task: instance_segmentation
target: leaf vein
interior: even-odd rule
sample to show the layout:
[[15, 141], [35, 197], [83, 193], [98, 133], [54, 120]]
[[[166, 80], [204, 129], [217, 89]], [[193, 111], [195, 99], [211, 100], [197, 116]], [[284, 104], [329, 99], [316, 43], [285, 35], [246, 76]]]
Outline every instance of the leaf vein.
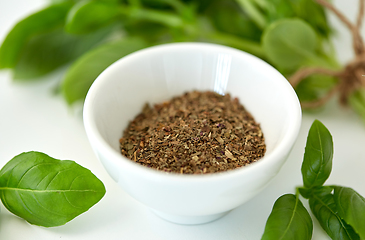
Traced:
[[[322, 204], [322, 207], [325, 208], [331, 212], [338, 220], [340, 224], [340, 225], [345, 232], [347, 236], [351, 239], [352, 239], [350, 234], [347, 230], [347, 229], [344, 224], [342, 220], [338, 215], [337, 213], [336, 213], [323, 201], [318, 196], [314, 195], [313, 197]], [[329, 229], [330, 224], [328, 223], [327, 225]], [[340, 229], [339, 230], [340, 232]]]
[[300, 198], [296, 197], [296, 200], [294, 208], [292, 211], [293, 211], [288, 225], [285, 230], [283, 234], [280, 238], [279, 240], [283, 239], [289, 230], [289, 228], [292, 223], [294, 219], [295, 214], [298, 204], [299, 199]]
[[42, 208], [48, 212], [52, 213], [53, 214], [64, 217], [66, 216], [67, 218], [67, 215], [63, 215], [57, 212], [52, 211], [45, 207], [43, 205], [39, 200], [34, 192], [32, 192], [32, 193], [34, 197], [34, 198], [40, 207]]
[[65, 191], [64, 193], [63, 191], [63, 194], [66, 200], [72, 207], [80, 209], [84, 209], [81, 207], [79, 207], [73, 204], [68, 198]]
[[39, 163], [35, 165], [28, 169], [24, 173], [21, 177], [18, 182], [17, 187], [19, 187], [19, 186], [26, 175], [33, 169], [41, 165], [51, 164], [53, 163], [48, 163], [49, 162], [45, 163]]
[[319, 150], [321, 154], [320, 155], [320, 166], [318, 172], [313, 173], [315, 174], [315, 180], [312, 182], [315, 183], [320, 175], [321, 171], [322, 171], [324, 159], [323, 156], [323, 149], [321, 135], [319, 131], [319, 130], [318, 126], [316, 129], [318, 138], [319, 138], [319, 147], [318, 152]]
[[0, 190], [4, 190], [24, 192], [40, 192], [44, 193], [55, 192], [96, 192], [103, 192], [101, 191], [97, 191], [90, 189], [83, 189], [67, 190], [44, 190], [30, 189], [14, 188], [4, 187], [0, 187]]

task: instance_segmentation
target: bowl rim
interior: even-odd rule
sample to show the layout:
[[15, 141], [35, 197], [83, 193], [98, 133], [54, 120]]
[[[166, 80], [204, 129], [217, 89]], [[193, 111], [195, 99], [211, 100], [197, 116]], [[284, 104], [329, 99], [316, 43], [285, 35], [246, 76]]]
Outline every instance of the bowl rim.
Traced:
[[[184, 43], [170, 43], [153, 46], [134, 52], [123, 57], [112, 64], [103, 71], [96, 79], [90, 88], [85, 99], [83, 110], [83, 115], [84, 127], [90, 143], [94, 147], [101, 153], [113, 164], [118, 165], [124, 168], [128, 168], [128, 171], [134, 171], [147, 178], [152, 178], [158, 181], [185, 182], [193, 181], [194, 182], [219, 181], [226, 179], [235, 178], [255, 170], [270, 161], [284, 157], [289, 153], [291, 148], [288, 149], [288, 146], [293, 146], [300, 130], [302, 114], [300, 103], [298, 98], [294, 90], [286, 78], [277, 70], [269, 64], [261, 59], [249, 53], [231, 47], [210, 43], [182, 42]], [[94, 117], [94, 110], [91, 103], [98, 91], [99, 86], [105, 81], [104, 75], [115, 67], [136, 57], [143, 57], [143, 55], [153, 52], [157, 52], [165, 50], [175, 50], [187, 48], [205, 49], [210, 48], [241, 55], [272, 71], [276, 72], [280, 77], [276, 77], [277, 81], [281, 81], [291, 99], [290, 106], [293, 110], [291, 115], [292, 117], [291, 121], [288, 121], [288, 127], [286, 133], [278, 144], [269, 155], [266, 155], [261, 159], [246, 166], [235, 169], [217, 173], [199, 174], [187, 174], [169, 173], [146, 167], [132, 161], [124, 156], [109, 145], [99, 132]], [[104, 160], [98, 159], [102, 162]], [[260, 160], [265, 159], [265, 161]]]

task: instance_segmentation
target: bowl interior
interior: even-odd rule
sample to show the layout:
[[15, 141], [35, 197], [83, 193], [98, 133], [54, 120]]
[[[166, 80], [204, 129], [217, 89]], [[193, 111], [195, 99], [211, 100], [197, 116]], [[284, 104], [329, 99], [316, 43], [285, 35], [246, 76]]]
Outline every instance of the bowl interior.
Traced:
[[221, 94], [229, 93], [234, 97], [238, 97], [240, 101], [261, 125], [265, 138], [267, 149], [265, 157], [270, 155], [284, 141], [294, 141], [300, 124], [300, 107], [295, 93], [285, 78], [267, 63], [251, 55], [238, 50], [222, 46], [210, 44], [186, 43], [162, 45], [139, 51], [119, 60], [102, 73], [94, 83], [88, 94], [85, 107], [96, 130], [103, 140], [114, 150], [119, 153], [119, 139], [130, 121], [139, 113], [146, 102], [152, 104], [164, 101], [188, 91], [195, 90], [212, 90]]

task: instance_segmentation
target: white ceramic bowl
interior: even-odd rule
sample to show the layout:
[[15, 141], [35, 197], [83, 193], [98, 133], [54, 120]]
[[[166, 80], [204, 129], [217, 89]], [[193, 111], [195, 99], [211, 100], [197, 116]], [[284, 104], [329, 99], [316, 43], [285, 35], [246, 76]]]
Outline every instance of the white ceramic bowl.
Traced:
[[[183, 224], [197, 224], [212, 221], [222, 216], [227, 212], [239, 206], [260, 192], [279, 171], [286, 159], [296, 139], [301, 123], [301, 109], [297, 96], [288, 81], [276, 70], [268, 64], [252, 55], [232, 48], [213, 44], [195, 43], [177, 43], [157, 46], [138, 51], [119, 60], [106, 69], [95, 81], [89, 91], [84, 106], [84, 124], [90, 142], [96, 154], [109, 174], [120, 186], [125, 191], [133, 197], [150, 208], [161, 217], [170, 221]], [[158, 103], [190, 90], [213, 90], [219, 93], [229, 92], [233, 97], [238, 97], [240, 101], [261, 125], [266, 140], [267, 152], [262, 159], [245, 167], [221, 173], [202, 175], [187, 175], [169, 174], [142, 166], [121, 155], [119, 148], [119, 140], [128, 123], [139, 113], [146, 102]]]

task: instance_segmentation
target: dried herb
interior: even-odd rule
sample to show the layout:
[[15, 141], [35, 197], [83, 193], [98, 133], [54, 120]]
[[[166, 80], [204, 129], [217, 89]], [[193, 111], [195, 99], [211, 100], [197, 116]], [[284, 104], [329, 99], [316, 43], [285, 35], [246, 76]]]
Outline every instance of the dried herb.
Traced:
[[159, 170], [184, 174], [196, 174], [220, 172], [241, 167], [256, 161], [264, 156], [266, 148], [263, 134], [259, 125], [240, 103], [237, 98], [232, 99], [229, 93], [223, 96], [213, 92], [203, 92], [193, 91], [174, 98], [169, 101], [156, 105], [152, 108], [146, 103], [143, 110], [129, 125], [125, 130], [120, 142], [121, 153], [128, 158], [142, 165]]

